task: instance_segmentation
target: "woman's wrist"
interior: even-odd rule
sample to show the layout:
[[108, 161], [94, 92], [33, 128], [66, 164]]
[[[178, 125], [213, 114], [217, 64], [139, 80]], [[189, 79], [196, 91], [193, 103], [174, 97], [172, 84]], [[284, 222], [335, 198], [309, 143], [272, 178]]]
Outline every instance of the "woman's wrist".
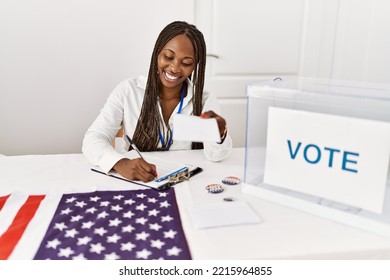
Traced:
[[127, 160], [130, 160], [127, 158], [123, 158], [121, 159], [114, 165], [112, 169], [117, 172], [120, 173], [121, 168], [125, 165]]

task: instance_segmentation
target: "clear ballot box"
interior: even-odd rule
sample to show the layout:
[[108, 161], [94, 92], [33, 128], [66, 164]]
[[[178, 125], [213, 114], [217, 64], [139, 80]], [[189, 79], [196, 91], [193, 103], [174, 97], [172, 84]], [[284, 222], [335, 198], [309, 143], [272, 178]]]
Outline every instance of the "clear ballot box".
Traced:
[[247, 85], [247, 111], [245, 169], [242, 191], [261, 198], [386, 236], [390, 236], [390, 85], [300, 77], [284, 79], [280, 78]]

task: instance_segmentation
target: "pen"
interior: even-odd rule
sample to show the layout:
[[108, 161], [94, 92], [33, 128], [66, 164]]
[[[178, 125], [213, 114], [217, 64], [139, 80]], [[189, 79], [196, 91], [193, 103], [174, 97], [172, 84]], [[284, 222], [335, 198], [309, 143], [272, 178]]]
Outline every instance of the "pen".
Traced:
[[127, 134], [126, 136], [127, 140], [128, 140], [130, 145], [138, 154], [142, 159], [144, 159], [142, 155], [139, 150], [131, 139]]
[[184, 168], [180, 168], [180, 169], [173, 172], [155, 180], [155, 182], [160, 182], [167, 179], [172, 176], [181, 172], [182, 171], [183, 171], [189, 167], [182, 167]]

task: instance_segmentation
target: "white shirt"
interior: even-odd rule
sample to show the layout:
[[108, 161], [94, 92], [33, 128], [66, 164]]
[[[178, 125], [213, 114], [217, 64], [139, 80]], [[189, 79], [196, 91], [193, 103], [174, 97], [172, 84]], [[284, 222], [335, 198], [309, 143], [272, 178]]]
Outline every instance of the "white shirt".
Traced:
[[[108, 173], [119, 160], [126, 157], [122, 153], [114, 148], [112, 143], [115, 141], [116, 134], [123, 125], [125, 135], [133, 136], [138, 121], [143, 101], [147, 81], [146, 77], [140, 76], [140, 77], [127, 79], [122, 82], [112, 91], [99, 115], [86, 132], [83, 142], [82, 151], [86, 158], [91, 164], [99, 166], [104, 172]], [[220, 161], [229, 156], [232, 151], [232, 139], [228, 134], [222, 144], [211, 142], [204, 143], [204, 153], [207, 159], [214, 161]], [[203, 92], [203, 112], [211, 110], [220, 115], [220, 108], [216, 98], [207, 92]], [[184, 99], [181, 114], [192, 115], [193, 111], [192, 100], [193, 94], [191, 81], [187, 80], [188, 88], [187, 95]], [[183, 141], [174, 141], [170, 147], [170, 150], [186, 150], [191, 149], [191, 142]], [[170, 127], [173, 128], [173, 113], [169, 120]], [[174, 113], [178, 111], [178, 106], [175, 108]]]

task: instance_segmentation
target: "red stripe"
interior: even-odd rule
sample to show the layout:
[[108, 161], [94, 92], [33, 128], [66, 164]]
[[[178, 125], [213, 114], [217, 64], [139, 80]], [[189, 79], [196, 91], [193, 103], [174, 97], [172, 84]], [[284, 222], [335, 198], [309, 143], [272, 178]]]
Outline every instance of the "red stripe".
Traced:
[[0, 198], [0, 211], [2, 209], [6, 201], [10, 195], [5, 196], [1, 197]]
[[0, 260], [6, 260], [10, 255], [23, 234], [24, 231], [31, 220], [35, 214], [41, 202], [45, 196], [43, 195], [36, 195], [34, 196], [29, 196], [26, 201], [19, 210], [12, 223], [7, 230], [0, 237]]

